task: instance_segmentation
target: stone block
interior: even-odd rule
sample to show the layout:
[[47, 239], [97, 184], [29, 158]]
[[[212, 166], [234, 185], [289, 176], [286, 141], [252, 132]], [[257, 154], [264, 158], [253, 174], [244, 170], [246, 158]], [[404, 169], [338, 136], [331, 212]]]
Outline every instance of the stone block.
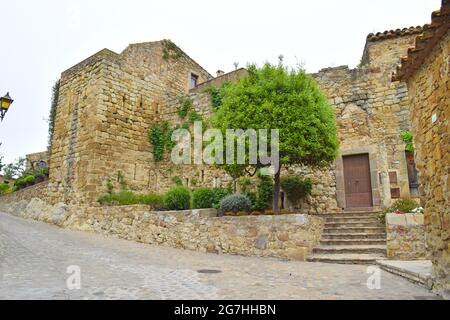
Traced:
[[289, 260], [302, 261], [306, 261], [306, 259], [308, 255], [308, 248], [306, 247], [299, 247], [297, 248], [290, 248], [286, 250], [287, 257]]
[[390, 213], [386, 214], [386, 221], [387, 225], [391, 225], [404, 226], [406, 225], [406, 219], [405, 215], [401, 214]]
[[255, 248], [262, 250], [265, 250], [267, 247], [268, 235], [262, 235], [257, 238], [255, 242]]

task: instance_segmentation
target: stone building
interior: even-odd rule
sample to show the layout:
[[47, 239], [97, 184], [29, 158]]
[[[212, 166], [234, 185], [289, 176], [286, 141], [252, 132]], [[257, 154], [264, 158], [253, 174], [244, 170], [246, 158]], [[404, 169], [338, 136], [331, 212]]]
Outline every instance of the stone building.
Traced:
[[[138, 192], [164, 191], [172, 185], [175, 177], [188, 186], [224, 186], [230, 179], [222, 172], [210, 166], [176, 166], [170, 162], [167, 154], [164, 161], [155, 162], [148, 136], [149, 128], [166, 120], [169, 126], [182, 125], [185, 121], [179, 117], [180, 98], [185, 96], [192, 100], [194, 110], [203, 117], [212, 114], [211, 94], [205, 89], [244, 76], [247, 71], [240, 69], [224, 75], [221, 71], [215, 78], [169, 40], [158, 41], [131, 45], [120, 54], [105, 49], [62, 73], [50, 161], [50, 174], [49, 195], [52, 203], [60, 202], [82, 204], [92, 203], [104, 192], [108, 181], [117, 182], [118, 171], [122, 173], [129, 188]], [[306, 168], [290, 168], [311, 177], [314, 183], [313, 194], [301, 207], [305, 212], [316, 213], [340, 212], [349, 208], [378, 208], [390, 205], [393, 199], [414, 194], [416, 189], [414, 161], [411, 155], [405, 153], [405, 145], [400, 136], [401, 132], [410, 129], [408, 93], [405, 82], [392, 82], [391, 74], [418, 34], [423, 32], [421, 26], [368, 35], [361, 64], [358, 68], [351, 70], [347, 67], [327, 68], [313, 75], [327, 95], [336, 112], [341, 146], [340, 154], [334, 165], [328, 170], [312, 172]]]
[[40, 169], [44, 169], [48, 168], [48, 163], [49, 159], [47, 150], [42, 152], [34, 153], [26, 155], [26, 171], [30, 171]]
[[428, 246], [431, 254], [433, 265], [433, 275], [438, 288], [445, 296], [450, 297], [450, 122], [450, 0], [443, 0], [441, 9], [433, 13], [431, 24], [424, 27], [424, 32], [415, 39], [415, 45], [408, 52], [407, 56], [403, 58], [401, 65], [394, 76], [394, 80], [405, 81], [408, 87], [410, 102], [412, 124], [419, 176], [421, 187], [420, 191], [421, 199], [425, 207], [425, 221]]

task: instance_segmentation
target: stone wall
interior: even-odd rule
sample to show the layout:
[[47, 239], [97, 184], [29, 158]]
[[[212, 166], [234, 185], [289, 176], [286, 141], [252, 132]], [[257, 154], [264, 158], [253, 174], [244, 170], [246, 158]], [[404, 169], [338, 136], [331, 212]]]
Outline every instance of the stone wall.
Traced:
[[188, 93], [190, 74], [195, 74], [200, 82], [205, 82], [213, 77], [179, 49], [167, 41], [132, 44], [119, 55], [108, 50], [102, 51], [63, 73], [61, 80], [52, 146], [50, 176], [50, 191], [52, 203], [62, 202], [78, 205], [92, 203], [100, 194], [105, 192], [107, 180], [117, 181], [118, 170], [122, 172], [131, 189], [137, 191], [158, 191], [158, 169], [153, 160], [152, 149], [148, 139], [148, 132], [152, 124], [159, 121], [169, 99]]
[[37, 169], [48, 168], [48, 166], [49, 158], [47, 150], [42, 152], [34, 153], [26, 155], [26, 171], [34, 170]]
[[48, 181], [43, 181], [45, 182], [38, 183], [29, 187], [22, 189], [12, 193], [7, 194], [0, 196], [0, 203], [3, 207], [22, 201], [30, 201], [34, 198], [42, 199], [40, 200], [44, 201], [48, 201]]
[[[391, 189], [400, 189], [400, 197], [410, 196], [410, 192], [405, 151], [405, 145], [400, 136], [401, 131], [410, 130], [408, 94], [405, 82], [391, 82], [391, 74], [414, 41], [415, 35], [407, 34], [403, 36], [384, 39], [378, 39], [368, 38], [361, 64], [358, 68], [351, 70], [346, 66], [324, 69], [313, 75], [327, 95], [330, 103], [335, 108], [340, 146], [340, 152], [333, 169], [335, 173], [335, 184], [334, 197], [328, 201], [334, 201], [332, 207], [346, 208], [343, 166], [343, 156], [365, 153], [369, 154], [373, 203], [375, 207], [387, 207], [392, 204]], [[396, 175], [398, 181], [392, 181], [388, 178], [390, 173]]]
[[424, 218], [423, 214], [403, 214], [387, 213], [386, 218], [387, 246], [387, 258], [395, 260], [419, 260], [428, 258], [426, 244]]
[[248, 256], [263, 256], [297, 260], [304, 260], [313, 247], [319, 242], [323, 228], [323, 222], [321, 218], [299, 214], [295, 215], [268, 216], [224, 217], [215, 217], [215, 210], [194, 210], [166, 212], [151, 212], [143, 206], [132, 206], [130, 207], [93, 207], [89, 208], [76, 218], [72, 217], [71, 228], [85, 230], [114, 235], [126, 239], [151, 244], [166, 245], [172, 247], [214, 253], [224, 253]]
[[[52, 204], [60, 202], [82, 205], [92, 204], [98, 196], [105, 192], [108, 179], [118, 187], [118, 171], [122, 172], [129, 189], [139, 192], [163, 192], [173, 185], [173, 177], [179, 177], [188, 187], [207, 186], [212, 187], [227, 186], [231, 179], [222, 171], [208, 165], [172, 165], [167, 154], [164, 161], [155, 162], [148, 134], [152, 125], [168, 121], [171, 127], [182, 124], [185, 120], [178, 118], [177, 109], [180, 105], [179, 97], [187, 95], [193, 100], [194, 109], [205, 118], [212, 114], [211, 96], [203, 91], [206, 87], [243, 76], [246, 71], [242, 69], [214, 78], [174, 45], [164, 41], [129, 45], [120, 55], [105, 49], [63, 73], [62, 77], [52, 146], [49, 191]], [[391, 205], [391, 189], [400, 190], [400, 196], [409, 196], [409, 188], [404, 145], [399, 133], [410, 128], [406, 87], [404, 83], [391, 82], [390, 76], [396, 65], [412, 43], [414, 35], [406, 33], [401, 35], [380, 39], [372, 37], [368, 38], [361, 67], [353, 70], [343, 67], [325, 69], [313, 75], [327, 95], [331, 104], [335, 108], [341, 146], [339, 158], [328, 170], [312, 171], [305, 168], [290, 168], [289, 172], [298, 173], [310, 177], [314, 184], [312, 196], [294, 209], [309, 213], [338, 213], [346, 208], [342, 156], [363, 153], [369, 154], [373, 202], [375, 207]], [[189, 91], [189, 78], [192, 73], [198, 76], [199, 87]], [[388, 174], [396, 174], [397, 180], [391, 181]]]
[[425, 222], [427, 233], [427, 240], [433, 264], [433, 276], [435, 280], [437, 289], [450, 297], [450, 148], [450, 63], [449, 59], [450, 53], [450, 31], [447, 31], [420, 67], [408, 80], [408, 87], [410, 94], [411, 103], [412, 124], [418, 169], [421, 186], [420, 190], [421, 198], [425, 208]]
[[304, 260], [320, 240], [324, 225], [322, 218], [300, 214], [273, 216], [217, 217], [217, 210], [210, 209], [158, 212], [150, 211], [148, 206], [142, 205], [112, 207], [84, 207], [68, 206], [62, 203], [51, 205], [37, 198], [5, 204], [0, 197], [0, 210], [24, 218], [36, 220], [57, 225], [68, 229], [94, 232], [139, 242], [211, 253], [269, 257], [293, 260]]

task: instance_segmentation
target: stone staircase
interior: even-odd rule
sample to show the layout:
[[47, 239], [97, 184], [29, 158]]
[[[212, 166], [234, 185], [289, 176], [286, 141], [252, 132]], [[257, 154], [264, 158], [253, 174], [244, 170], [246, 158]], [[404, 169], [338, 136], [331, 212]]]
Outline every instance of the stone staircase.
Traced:
[[376, 264], [376, 260], [381, 260], [386, 259], [386, 231], [384, 226], [378, 220], [379, 211], [347, 211], [341, 214], [325, 215], [325, 226], [320, 245], [313, 249], [313, 253], [307, 261], [347, 264]]

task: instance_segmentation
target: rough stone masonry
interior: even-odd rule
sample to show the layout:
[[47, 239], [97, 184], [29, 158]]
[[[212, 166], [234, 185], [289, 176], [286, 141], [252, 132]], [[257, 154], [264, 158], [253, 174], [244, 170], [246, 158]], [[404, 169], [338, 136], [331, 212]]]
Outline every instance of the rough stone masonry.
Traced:
[[431, 254], [433, 265], [433, 275], [436, 285], [436, 289], [442, 292], [445, 296], [450, 297], [450, 93], [450, 0], [443, 0], [441, 9], [432, 13], [432, 23], [426, 26], [424, 33], [416, 38], [414, 46], [408, 51], [408, 55], [402, 59], [402, 64], [393, 80], [407, 81], [409, 91], [412, 123], [412, 129], [414, 134], [417, 160], [421, 184], [421, 199], [425, 207], [425, 223], [427, 235], [427, 241]]
[[[105, 192], [108, 179], [115, 181], [118, 170], [123, 173], [130, 189], [139, 192], [163, 192], [171, 186], [174, 177], [179, 177], [187, 186], [224, 186], [231, 180], [225, 173], [208, 166], [175, 166], [170, 161], [154, 162], [152, 147], [148, 140], [148, 131], [152, 124], [167, 121], [172, 125], [181, 124], [177, 111], [180, 96], [189, 96], [193, 101], [193, 107], [200, 115], [207, 116], [212, 113], [211, 97], [204, 88], [235, 79], [246, 73], [243, 69], [214, 78], [169, 40], [129, 45], [120, 55], [105, 49], [62, 73], [50, 161], [49, 199], [51, 203], [86, 204], [95, 202], [97, 197]], [[303, 212], [312, 213], [340, 212], [347, 207], [343, 161], [344, 157], [366, 153], [370, 163], [371, 202], [367, 206], [381, 207], [390, 205], [393, 198], [410, 195], [410, 180], [405, 153], [405, 145], [400, 136], [401, 131], [410, 129], [408, 97], [405, 83], [391, 81], [391, 73], [422, 28], [411, 28], [400, 31], [368, 36], [361, 64], [357, 69], [350, 70], [346, 67], [328, 68], [313, 75], [328, 96], [331, 104], [335, 108], [341, 146], [339, 157], [329, 170], [312, 171], [307, 168], [289, 168], [294, 172], [299, 172], [311, 178], [314, 184], [312, 196], [301, 205]]]

